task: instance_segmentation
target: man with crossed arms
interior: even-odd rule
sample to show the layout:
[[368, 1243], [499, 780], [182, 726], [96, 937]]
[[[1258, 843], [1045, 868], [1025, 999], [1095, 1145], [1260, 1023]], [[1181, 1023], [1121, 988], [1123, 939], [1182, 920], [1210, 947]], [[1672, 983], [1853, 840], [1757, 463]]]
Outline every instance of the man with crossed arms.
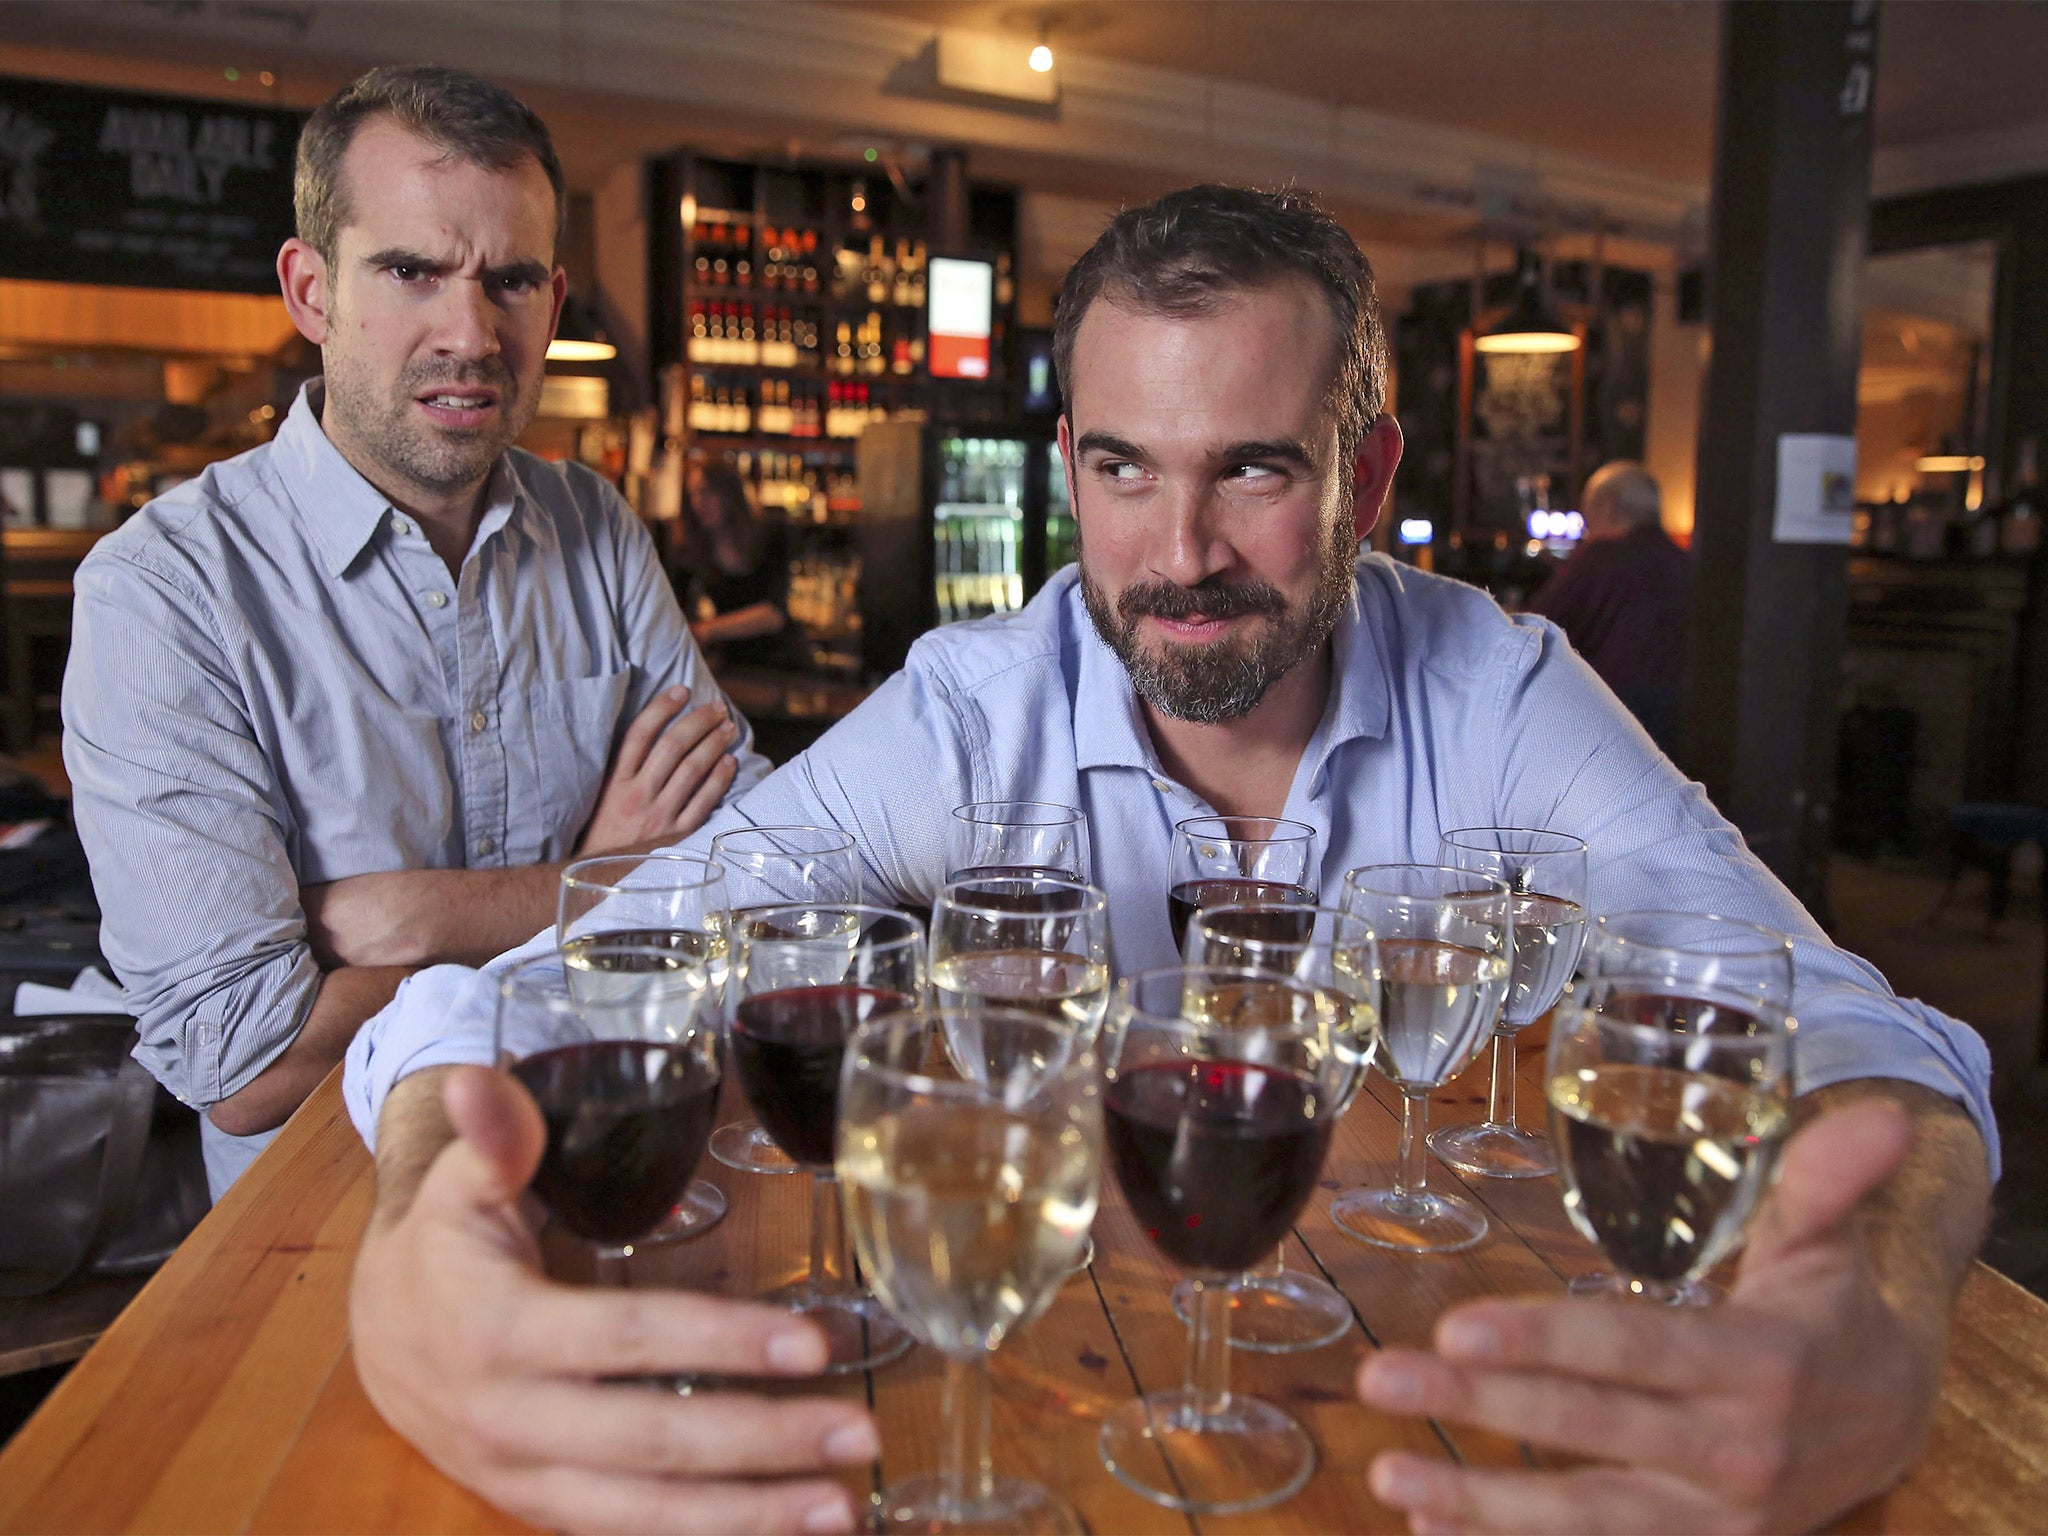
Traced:
[[[1355, 864], [1432, 858], [1442, 829], [1468, 824], [1548, 825], [1589, 842], [1593, 910], [1714, 910], [1788, 931], [1797, 941], [1802, 1129], [1787, 1148], [1727, 1306], [1680, 1312], [1592, 1300], [1485, 1300], [1448, 1311], [1429, 1351], [1380, 1350], [1360, 1368], [1359, 1392], [1375, 1408], [1474, 1423], [1602, 1464], [1563, 1472], [1466, 1468], [1392, 1451], [1371, 1466], [1371, 1489], [1422, 1529], [1619, 1530], [1812, 1526], [1890, 1483], [1917, 1454], [1933, 1406], [1952, 1298], [1982, 1235], [1995, 1150], [1984, 1045], [1966, 1026], [1892, 993], [1872, 967], [1836, 949], [1545, 621], [1507, 617], [1475, 590], [1356, 552], [1400, 460], [1400, 430], [1383, 412], [1385, 349], [1369, 268], [1348, 235], [1304, 197], [1207, 186], [1120, 214], [1067, 277], [1055, 348], [1067, 406], [1059, 435], [1082, 537], [1080, 558], [1019, 615], [936, 631], [860, 711], [684, 844], [695, 849], [729, 824], [833, 823], [857, 837], [878, 899], [926, 903], [943, 880], [944, 807], [993, 797], [1055, 800], [1084, 808], [1122, 972], [1175, 959], [1164, 904], [1172, 824], [1202, 812], [1289, 816], [1317, 827], [1325, 891]], [[853, 1509], [822, 1471], [872, 1454], [874, 1427], [842, 1406], [707, 1393], [679, 1402], [597, 1384], [604, 1373], [815, 1371], [823, 1351], [799, 1319], [718, 1297], [575, 1292], [540, 1279], [513, 1203], [540, 1155], [538, 1112], [489, 1060], [490, 978], [446, 967], [417, 976], [351, 1047], [346, 1097], [380, 1161], [380, 1200], [352, 1288], [357, 1364], [386, 1417], [457, 1477], [532, 1520], [683, 1530], [847, 1528]]]

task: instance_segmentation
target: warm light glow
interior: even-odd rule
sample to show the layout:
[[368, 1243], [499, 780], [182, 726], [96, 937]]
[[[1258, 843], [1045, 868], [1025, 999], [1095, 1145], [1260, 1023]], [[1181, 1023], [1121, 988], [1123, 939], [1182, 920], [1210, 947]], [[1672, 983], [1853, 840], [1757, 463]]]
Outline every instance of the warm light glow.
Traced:
[[576, 340], [557, 338], [550, 342], [545, 355], [547, 361], [564, 362], [594, 362], [611, 360], [617, 356], [617, 347], [609, 342]]
[[864, 212], [867, 207], [867, 201], [864, 196], [856, 194], [852, 197], [850, 206], [853, 212], [857, 213]]
[[1028, 59], [1029, 66], [1034, 72], [1047, 73], [1054, 68], [1054, 58], [1052, 49], [1042, 42], [1033, 48]]
[[1980, 456], [1952, 455], [1927, 455], [1916, 460], [1914, 467], [1920, 473], [1957, 473], [1978, 471], [1984, 468], [1985, 460]]
[[1581, 339], [1573, 333], [1558, 331], [1532, 331], [1480, 335], [1474, 339], [1474, 347], [1481, 352], [1522, 354], [1563, 353], [1579, 350]]

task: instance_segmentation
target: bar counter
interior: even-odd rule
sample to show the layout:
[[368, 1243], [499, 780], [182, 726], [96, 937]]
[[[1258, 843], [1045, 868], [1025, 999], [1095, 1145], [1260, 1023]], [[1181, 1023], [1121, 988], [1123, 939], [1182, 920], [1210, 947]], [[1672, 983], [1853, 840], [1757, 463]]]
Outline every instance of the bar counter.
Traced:
[[[444, 1477], [381, 1422], [352, 1369], [345, 1304], [350, 1263], [371, 1202], [372, 1168], [341, 1107], [338, 1075], [329, 1080], [0, 1455], [0, 1531], [497, 1531], [523, 1528]], [[1387, 1418], [1358, 1405], [1351, 1384], [1361, 1354], [1378, 1343], [1420, 1344], [1445, 1306], [1482, 1294], [1554, 1292], [1597, 1260], [1567, 1224], [1554, 1180], [1466, 1182], [1494, 1221], [1489, 1237], [1466, 1254], [1424, 1259], [1379, 1252], [1338, 1233], [1325, 1215], [1330, 1190], [1392, 1175], [1399, 1111], [1382, 1081], [1339, 1126], [1322, 1184], [1288, 1244], [1291, 1266], [1325, 1273], [1351, 1300], [1359, 1323], [1347, 1339], [1312, 1353], [1272, 1357], [1233, 1351], [1233, 1386], [1281, 1403], [1310, 1427], [1322, 1454], [1305, 1491], [1260, 1514], [1194, 1520], [1150, 1504], [1103, 1471], [1093, 1448], [1101, 1416], [1140, 1390], [1179, 1382], [1186, 1336], [1167, 1299], [1176, 1274], [1150, 1248], [1106, 1176], [1094, 1269], [1070, 1282], [1047, 1314], [1006, 1343], [994, 1365], [995, 1463], [1061, 1488], [1096, 1532], [1400, 1531], [1403, 1519], [1370, 1496], [1366, 1471], [1375, 1452], [1395, 1445], [1484, 1465], [1523, 1465], [1524, 1447], [1457, 1426]], [[2039, 1531], [2048, 1502], [2048, 1306], [1980, 1264], [1963, 1291], [1930, 1447], [1898, 1488], [1847, 1516], [1839, 1529], [1874, 1532]], [[732, 1213], [707, 1236], [635, 1258], [635, 1284], [665, 1281], [740, 1296], [796, 1276], [805, 1262], [807, 1179], [736, 1174], [708, 1160], [701, 1171], [727, 1190]], [[871, 1400], [883, 1426], [883, 1463], [848, 1483], [860, 1492], [936, 1464], [941, 1360], [917, 1348], [896, 1364], [824, 1388]], [[1484, 1063], [1434, 1098], [1437, 1122], [1479, 1117]], [[1541, 1053], [1523, 1051], [1523, 1103], [1534, 1106]], [[1432, 1181], [1455, 1177], [1433, 1161]]]

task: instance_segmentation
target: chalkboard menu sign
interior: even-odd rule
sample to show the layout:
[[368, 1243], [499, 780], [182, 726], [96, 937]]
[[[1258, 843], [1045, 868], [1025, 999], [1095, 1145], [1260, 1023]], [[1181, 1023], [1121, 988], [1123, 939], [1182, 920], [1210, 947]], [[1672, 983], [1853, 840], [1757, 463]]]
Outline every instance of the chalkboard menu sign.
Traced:
[[0, 277], [165, 288], [274, 293], [276, 250], [293, 231], [292, 198], [293, 156], [302, 116], [291, 112], [0, 76]]

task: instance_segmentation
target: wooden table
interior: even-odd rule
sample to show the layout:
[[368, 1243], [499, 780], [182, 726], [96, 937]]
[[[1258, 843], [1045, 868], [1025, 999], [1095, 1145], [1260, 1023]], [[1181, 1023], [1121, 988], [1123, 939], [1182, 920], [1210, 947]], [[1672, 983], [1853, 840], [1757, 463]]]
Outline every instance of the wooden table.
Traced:
[[[349, 1351], [344, 1301], [351, 1259], [371, 1201], [371, 1170], [330, 1079], [0, 1456], [0, 1531], [485, 1531], [519, 1527], [439, 1474], [382, 1423], [362, 1392]], [[1174, 1272], [1150, 1250], [1115, 1190], [1105, 1188], [1094, 1271], [1068, 1284], [1049, 1313], [1004, 1345], [994, 1365], [997, 1464], [1062, 1488], [1098, 1532], [1401, 1530], [1401, 1517], [1372, 1498], [1365, 1479], [1373, 1454], [1393, 1445], [1488, 1465], [1522, 1465], [1523, 1448], [1495, 1436], [1367, 1412], [1351, 1393], [1358, 1359], [1376, 1343], [1421, 1344], [1444, 1306], [1488, 1293], [1553, 1292], [1594, 1258], [1566, 1224], [1554, 1181], [1469, 1183], [1495, 1219], [1490, 1238], [1462, 1255], [1424, 1259], [1381, 1253], [1340, 1234], [1327, 1220], [1328, 1192], [1347, 1182], [1391, 1176], [1398, 1118], [1391, 1099], [1363, 1096], [1339, 1129], [1324, 1183], [1288, 1245], [1292, 1265], [1322, 1271], [1352, 1299], [1360, 1324], [1348, 1339], [1305, 1356], [1233, 1355], [1234, 1385], [1285, 1405], [1310, 1427], [1323, 1453], [1314, 1480], [1295, 1498], [1258, 1515], [1190, 1520], [1134, 1495], [1099, 1467], [1094, 1444], [1103, 1413], [1139, 1391], [1179, 1381], [1186, 1334], [1167, 1301]], [[2048, 1508], [2048, 1306], [1980, 1265], [1963, 1294], [1930, 1451], [1903, 1484], [1843, 1522], [1852, 1531], [2038, 1531]], [[710, 1235], [650, 1256], [635, 1282], [662, 1278], [739, 1296], [794, 1276], [804, 1263], [806, 1179], [737, 1174], [711, 1165], [733, 1211]], [[935, 1465], [941, 1361], [928, 1349], [871, 1374], [838, 1379], [829, 1390], [871, 1399], [884, 1427], [883, 1481]], [[1476, 1118], [1484, 1072], [1476, 1070], [1439, 1096], [1440, 1118]], [[1525, 1051], [1525, 1104], [1536, 1100]]]

